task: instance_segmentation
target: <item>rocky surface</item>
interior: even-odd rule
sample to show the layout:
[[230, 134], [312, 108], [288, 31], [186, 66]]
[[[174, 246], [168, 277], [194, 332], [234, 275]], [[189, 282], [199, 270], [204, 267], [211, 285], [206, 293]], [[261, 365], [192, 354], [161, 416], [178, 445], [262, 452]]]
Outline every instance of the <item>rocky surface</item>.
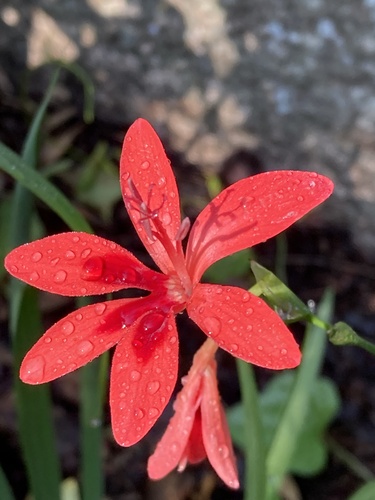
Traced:
[[[19, 77], [26, 66], [33, 68], [55, 57], [80, 64], [95, 82], [98, 116], [108, 121], [127, 124], [140, 115], [150, 119], [174, 150], [183, 152], [189, 161], [214, 170], [220, 169], [225, 161], [239, 151], [268, 168], [300, 168], [317, 170], [332, 177], [337, 184], [335, 196], [320, 213], [327, 222], [349, 227], [355, 242], [369, 259], [373, 259], [375, 244], [375, 88], [375, 0], [328, 2], [321, 0], [162, 0], [4, 0], [0, 6], [0, 92], [6, 96], [19, 87]], [[32, 80], [36, 88], [42, 90], [40, 78]]]

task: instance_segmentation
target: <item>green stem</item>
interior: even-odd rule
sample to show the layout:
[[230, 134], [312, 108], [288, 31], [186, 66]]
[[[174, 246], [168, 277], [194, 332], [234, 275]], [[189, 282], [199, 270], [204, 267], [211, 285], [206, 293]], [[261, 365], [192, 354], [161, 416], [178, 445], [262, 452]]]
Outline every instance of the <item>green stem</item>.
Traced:
[[343, 447], [332, 438], [327, 436], [326, 441], [331, 452], [335, 456], [343, 463], [359, 478], [366, 482], [369, 481], [374, 480], [375, 476], [371, 470], [367, 468], [364, 464], [360, 462], [356, 456]]
[[263, 429], [260, 414], [258, 392], [253, 367], [249, 364], [236, 358], [237, 369], [241, 392], [241, 397], [244, 410], [246, 424], [244, 428], [245, 454], [245, 460], [246, 464], [245, 475], [244, 500], [261, 500], [265, 499], [266, 481], [265, 456], [265, 445], [263, 437]]

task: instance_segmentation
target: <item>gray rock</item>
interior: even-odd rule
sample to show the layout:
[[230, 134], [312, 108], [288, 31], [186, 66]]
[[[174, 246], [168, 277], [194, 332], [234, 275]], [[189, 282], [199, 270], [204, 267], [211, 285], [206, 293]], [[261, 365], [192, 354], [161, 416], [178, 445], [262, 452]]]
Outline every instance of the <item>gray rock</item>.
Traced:
[[323, 220], [349, 228], [356, 243], [369, 258], [373, 260], [375, 240], [375, 0], [342, 0], [338, 3], [321, 0], [97, 0], [4, 0], [0, 7], [0, 58], [3, 63], [0, 72], [0, 84], [11, 69], [38, 65], [52, 56], [75, 61], [88, 71], [96, 85], [97, 112], [103, 119], [126, 124], [141, 115], [151, 120], [164, 138], [168, 137], [172, 146], [185, 154], [188, 160], [216, 171], [231, 154], [242, 149], [252, 152], [269, 168], [313, 169], [328, 175], [336, 182], [335, 195], [318, 214]]

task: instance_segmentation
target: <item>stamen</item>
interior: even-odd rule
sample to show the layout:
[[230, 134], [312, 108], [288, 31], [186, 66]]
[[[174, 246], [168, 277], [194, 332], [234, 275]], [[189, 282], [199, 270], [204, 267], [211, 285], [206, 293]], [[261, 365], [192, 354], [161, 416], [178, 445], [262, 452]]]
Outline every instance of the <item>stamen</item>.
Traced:
[[191, 223], [189, 218], [187, 217], [185, 217], [181, 223], [179, 228], [177, 232], [175, 237], [175, 241], [182, 241], [187, 235], [190, 229]]

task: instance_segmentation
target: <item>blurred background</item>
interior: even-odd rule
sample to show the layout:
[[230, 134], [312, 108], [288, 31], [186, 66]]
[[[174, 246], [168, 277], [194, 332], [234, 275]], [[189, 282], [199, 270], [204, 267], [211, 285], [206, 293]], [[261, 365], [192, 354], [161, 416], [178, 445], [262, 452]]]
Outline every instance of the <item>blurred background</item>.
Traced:
[[[318, 171], [334, 180], [336, 187], [333, 197], [287, 235], [286, 265], [290, 286], [304, 300], [318, 301], [327, 285], [333, 288], [337, 294], [336, 319], [345, 321], [371, 340], [375, 340], [375, 0], [342, 0], [338, 2], [308, 0], [0, 0], [0, 140], [19, 153], [31, 119], [46, 90], [53, 71], [51, 61], [57, 60], [64, 66], [43, 131], [40, 166], [55, 165], [48, 174], [59, 187], [75, 201], [98, 233], [125, 245], [150, 265], [131, 229], [120, 198], [116, 164], [125, 130], [139, 115], [151, 121], [166, 146], [178, 178], [185, 213], [193, 218], [209, 199], [206, 178], [217, 177], [224, 186], [251, 174], [274, 169], [302, 169]], [[357, 348], [329, 348], [324, 370], [337, 384], [343, 403], [331, 433], [375, 474], [375, 374], [373, 357]], [[14, 485], [25, 477], [17, 447], [11, 386], [11, 357], [6, 337], [7, 307], [2, 293], [0, 315], [4, 337], [1, 341], [0, 398], [1, 459]], [[146, 499], [140, 491], [145, 472], [134, 457], [145, 460], [149, 449], [144, 444], [131, 450], [117, 450], [112, 442], [107, 448], [110, 499]], [[303, 499], [343, 499], [359, 485], [357, 476], [332, 455], [329, 465], [317, 478], [299, 481]], [[55, 385], [56, 419], [70, 438], [59, 441], [67, 475], [75, 474], [78, 458], [73, 424], [76, 399], [74, 376]], [[199, 489], [196, 474], [168, 498], [227, 498], [209, 486]], [[43, 302], [47, 326], [69, 308], [68, 300], [54, 297]], [[229, 405], [238, 395], [232, 388], [235, 366], [224, 359], [222, 375], [223, 397]], [[67, 228], [41, 205], [38, 210], [48, 235]], [[259, 259], [271, 269], [275, 261], [276, 243], [260, 246]], [[81, 114], [91, 96], [95, 97], [94, 120], [86, 124]], [[9, 177], [0, 174], [1, 197], [5, 200], [13, 185]], [[193, 337], [185, 351], [191, 356], [199, 342]], [[132, 466], [133, 479], [118, 479]], [[163, 493], [153, 491], [148, 498], [166, 498]]]

